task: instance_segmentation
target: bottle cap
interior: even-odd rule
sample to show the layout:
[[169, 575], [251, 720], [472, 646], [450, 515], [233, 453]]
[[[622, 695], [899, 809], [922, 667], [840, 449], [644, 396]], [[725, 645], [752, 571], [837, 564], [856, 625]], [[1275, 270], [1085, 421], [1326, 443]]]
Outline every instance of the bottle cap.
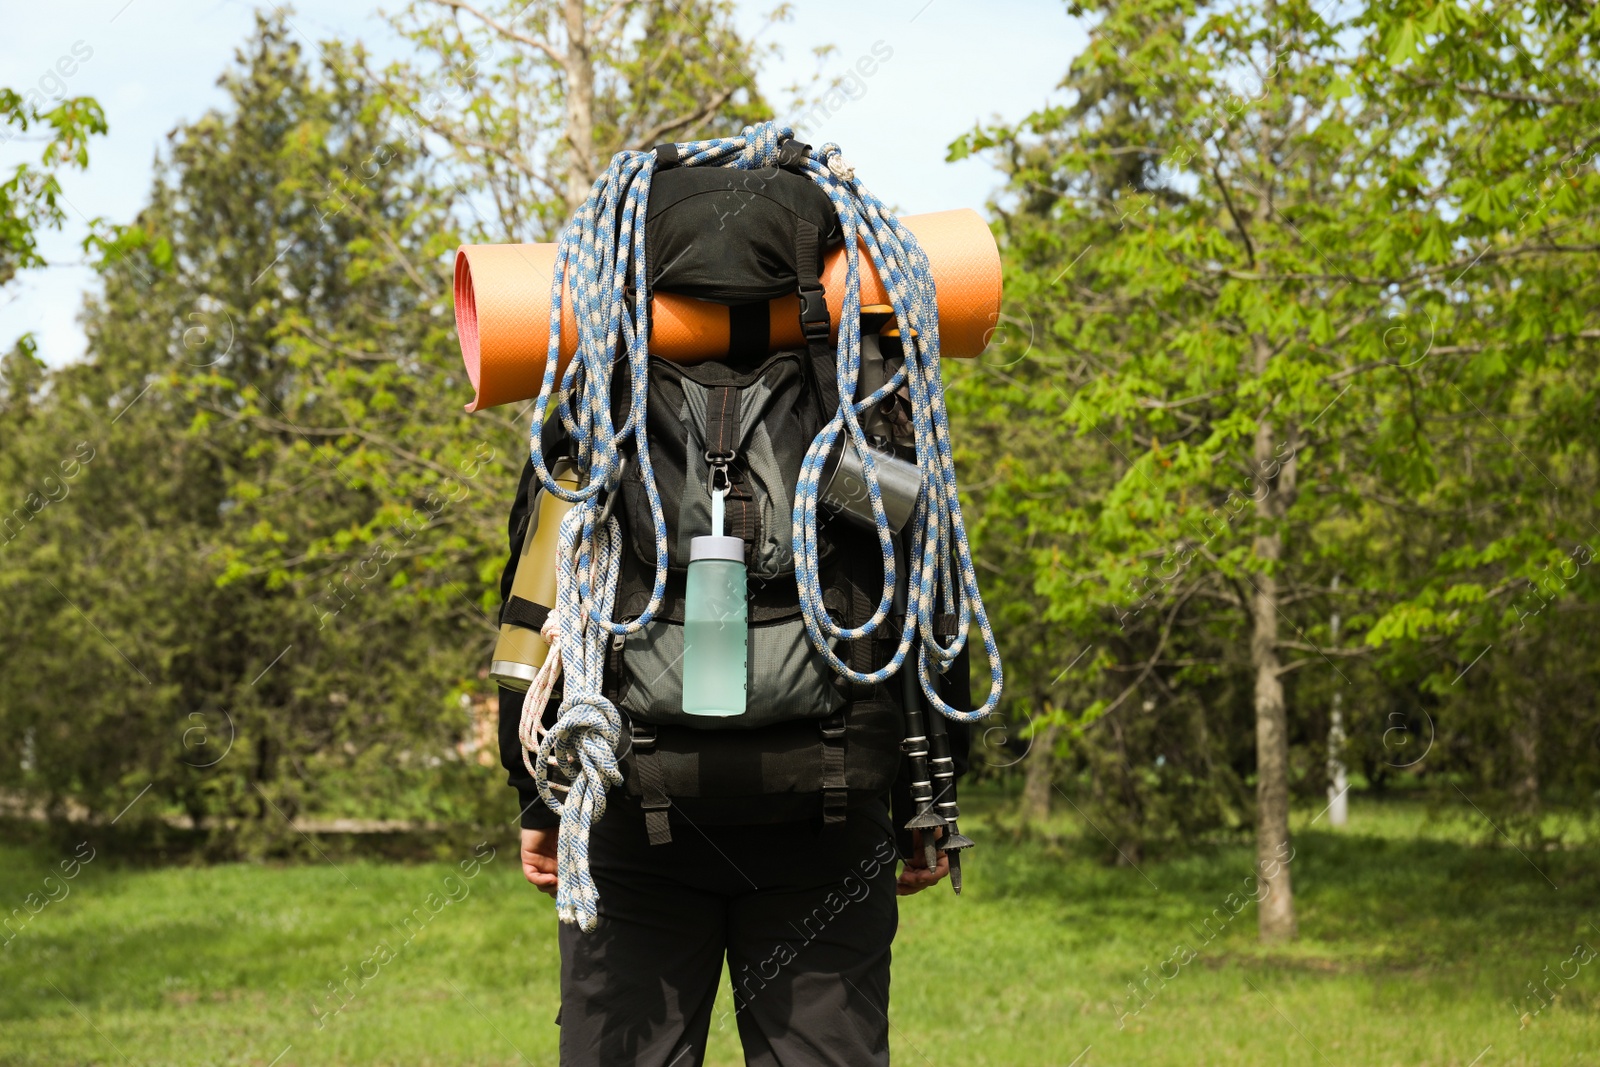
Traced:
[[690, 551], [690, 562], [705, 560], [724, 560], [737, 562], [743, 564], [745, 560], [745, 543], [741, 538], [729, 536], [703, 535], [691, 538]]

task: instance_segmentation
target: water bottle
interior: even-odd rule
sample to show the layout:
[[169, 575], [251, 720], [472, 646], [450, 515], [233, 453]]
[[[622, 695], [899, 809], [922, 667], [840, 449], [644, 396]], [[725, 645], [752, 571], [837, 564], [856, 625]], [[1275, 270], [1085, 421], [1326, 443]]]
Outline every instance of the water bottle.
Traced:
[[[743, 714], [746, 709], [747, 683], [747, 585], [743, 540], [721, 534], [692, 537], [684, 607], [683, 709], [686, 714], [721, 717]], [[720, 521], [713, 524], [720, 531]]]

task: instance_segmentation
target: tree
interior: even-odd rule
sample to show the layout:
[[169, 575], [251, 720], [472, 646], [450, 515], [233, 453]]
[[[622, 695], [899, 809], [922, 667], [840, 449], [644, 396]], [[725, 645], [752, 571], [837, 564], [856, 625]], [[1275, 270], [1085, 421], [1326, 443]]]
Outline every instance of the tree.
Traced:
[[[1495, 515], [1496, 537], [1468, 520], [1455, 549], [1425, 561], [1396, 535], [1415, 530], [1413, 507], [1466, 520], [1478, 491], [1446, 469], [1459, 441], [1505, 430], [1486, 413], [1509, 403], [1531, 414], [1510, 446], [1593, 459], [1593, 435], [1573, 422], [1593, 379], [1573, 370], [1593, 357], [1590, 282], [1570, 261], [1593, 250], [1591, 133], [1597, 127], [1593, 11], [1556, 3], [1531, 5], [1517, 26], [1464, 4], [1373, 4], [1340, 16], [1305, 2], [1108, 5], [1063, 85], [1072, 99], [1009, 128], [975, 131], [954, 152], [994, 151], [1012, 173], [1002, 226], [1011, 259], [1027, 276], [1013, 313], [1036, 324], [1041, 349], [1059, 362], [1035, 372], [1057, 389], [1030, 405], [1083, 443], [1108, 485], [1021, 508], [1050, 616], [1113, 649], [1129, 635], [1150, 650], [1142, 662], [1102, 657], [1099, 671], [1132, 670], [1133, 683], [1090, 703], [1076, 718], [1083, 728], [1125, 706], [1134, 693], [1247, 679], [1254, 719], [1259, 926], [1264, 940], [1292, 937], [1290, 689], [1308, 670], [1353, 686], [1357, 659], [1387, 649], [1386, 670], [1414, 652], [1395, 643], [1472, 628], [1463, 604], [1509, 596], [1467, 576], [1531, 540], [1522, 520]], [[1349, 576], [1339, 591], [1366, 643], [1329, 648], [1323, 632], [1335, 572]], [[1514, 398], [1555, 388], [1563, 415], [1536, 414]], [[1576, 515], [1533, 506], [1542, 530], [1575, 531]], [[1034, 485], [1050, 471], [1023, 466], [1014, 484]]]
[[385, 85], [409, 108], [408, 124], [439, 141], [463, 192], [484, 195], [494, 211], [489, 218], [477, 213], [467, 230], [486, 240], [549, 241], [582, 203], [601, 168], [618, 151], [725, 134], [769, 114], [755, 84], [755, 72], [761, 53], [733, 29], [733, 6], [723, 0], [620, 0], [602, 6], [575, 0], [477, 5], [460, 0], [419, 0], [393, 21], [417, 48], [418, 58], [389, 68]]
[[[325, 42], [308, 58], [289, 14], [265, 17], [222, 81], [230, 106], [178, 128], [141, 216], [102, 245], [105, 293], [88, 308], [89, 360], [47, 374], [18, 355], [7, 362], [3, 419], [27, 423], [27, 448], [5, 443], [5, 485], [25, 486], [46, 463], [74, 462], [71, 486], [0, 560], [0, 583], [12, 607], [0, 636], [20, 651], [0, 668], [8, 695], [0, 707], [7, 735], [32, 737], [27, 758], [0, 771], [0, 785], [61, 812], [73, 804], [115, 814], [135, 795], [146, 797], [122, 824], [188, 814], [221, 850], [299, 847], [288, 820], [309, 815], [480, 821], [503, 805], [504, 790], [478, 765], [485, 708], [507, 511], [526, 452], [526, 428], [511, 411], [463, 418], [458, 407], [465, 384], [449, 306], [451, 261], [474, 191], [516, 199], [485, 159], [459, 154], [375, 74], [360, 49]], [[694, 47], [657, 57], [653, 39], [628, 39], [596, 61], [595, 116], [650, 111], [617, 96], [642, 87], [664, 106], [690, 92]], [[564, 109], [554, 96], [518, 98], [523, 120], [539, 126]], [[613, 77], [615, 64], [639, 66], [634, 82]], [[471, 91], [510, 91], [484, 74]], [[717, 103], [710, 116], [725, 129], [731, 114]]]
[[[20, 162], [0, 185], [0, 288], [15, 278], [19, 271], [46, 265], [36, 243], [39, 229], [60, 227], [64, 220], [58, 174], [62, 169], [87, 167], [89, 138], [106, 132], [105, 116], [97, 101], [88, 97], [64, 98], [48, 109], [38, 89], [22, 92], [0, 86], [0, 144], [43, 140], [38, 162]], [[25, 333], [0, 360], [0, 513], [0, 576], [12, 564], [13, 543], [36, 530], [35, 521], [71, 492], [71, 484], [83, 470], [83, 452], [54, 455], [33, 435], [51, 425], [47, 415], [49, 374], [37, 355], [35, 339]], [[37, 758], [37, 734], [30, 729], [11, 735], [21, 740], [15, 772], [25, 773]]]
[[[54, 455], [81, 438], [94, 453], [86, 489], [61, 502], [40, 534], [6, 562], [6, 584], [28, 590], [15, 633], [39, 653], [9, 668], [7, 715], [26, 722], [38, 740], [35, 767], [20, 783], [51, 799], [116, 810], [148, 784], [154, 796], [134, 819], [177, 809], [227, 840], [266, 845], [291, 835], [285, 818], [313, 810], [336, 814], [362, 793], [394, 815], [471, 814], [487, 792], [449, 762], [464, 729], [448, 697], [466, 681], [470, 648], [448, 603], [480, 579], [480, 561], [462, 552], [428, 500], [462, 486], [487, 462], [466, 435], [434, 432], [413, 414], [460, 376], [444, 358], [450, 338], [436, 262], [449, 247], [448, 204], [425, 180], [418, 155], [387, 144], [382, 102], [347, 73], [352, 63], [336, 45], [325, 50], [322, 77], [313, 76], [285, 22], [266, 19], [223, 82], [234, 106], [178, 130], [147, 209], [104, 250], [105, 295], [88, 308], [89, 360], [52, 375], [52, 403], [37, 437]], [[380, 582], [407, 587], [387, 600], [369, 589]], [[381, 464], [382, 448], [417, 462]], [[365, 590], [358, 621], [349, 603]]]

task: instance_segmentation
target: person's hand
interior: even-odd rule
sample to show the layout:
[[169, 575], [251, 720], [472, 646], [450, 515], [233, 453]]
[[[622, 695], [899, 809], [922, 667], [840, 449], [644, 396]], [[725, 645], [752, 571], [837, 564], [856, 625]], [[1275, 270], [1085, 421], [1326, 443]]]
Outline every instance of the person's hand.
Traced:
[[527, 880], [542, 892], [552, 897], [556, 895], [558, 883], [556, 854], [559, 828], [544, 829], [522, 829], [520, 854], [523, 871]]
[[[904, 865], [896, 884], [896, 896], [912, 895], [936, 884], [949, 874], [948, 853], [937, 851], [937, 867], [930, 871], [927, 866], [923, 846], [921, 829], [912, 829], [912, 857], [903, 861]], [[940, 827], [937, 836], [942, 837], [945, 831]]]

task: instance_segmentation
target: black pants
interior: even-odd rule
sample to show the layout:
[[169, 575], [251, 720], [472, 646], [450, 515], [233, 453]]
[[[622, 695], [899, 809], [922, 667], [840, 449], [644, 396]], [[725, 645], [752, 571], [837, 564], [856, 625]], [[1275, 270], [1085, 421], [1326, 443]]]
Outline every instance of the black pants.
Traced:
[[591, 831], [590, 862], [600, 898], [598, 929], [587, 934], [566, 923], [560, 929], [561, 972], [560, 1059], [564, 1067], [698, 1067], [703, 1059], [723, 962], [727, 958], [735, 995], [734, 1013], [748, 1064], [766, 1067], [887, 1064], [890, 947], [897, 925], [893, 836], [886, 806], [872, 803], [852, 809], [844, 823], [825, 827], [818, 821], [769, 825], [719, 826], [695, 824], [673, 809], [671, 843], [651, 847], [637, 803], [613, 793], [606, 814]]

